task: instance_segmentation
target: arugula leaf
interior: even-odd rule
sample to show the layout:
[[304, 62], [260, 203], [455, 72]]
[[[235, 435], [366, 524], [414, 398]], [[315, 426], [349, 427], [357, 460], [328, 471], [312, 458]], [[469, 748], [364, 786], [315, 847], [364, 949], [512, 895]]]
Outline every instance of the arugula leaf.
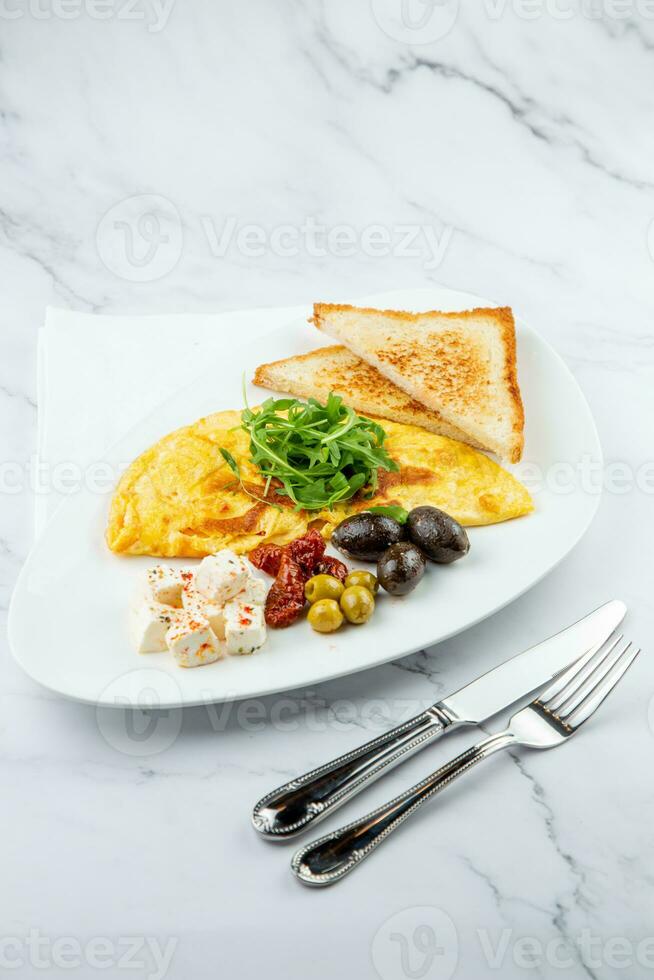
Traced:
[[401, 524], [405, 524], [407, 522], [409, 514], [404, 508], [396, 505], [389, 505], [385, 506], [374, 506], [367, 508], [368, 512], [381, 514], [392, 518]]
[[[241, 414], [241, 426], [249, 435], [251, 460], [269, 484], [273, 478], [282, 486], [276, 492], [291, 498], [297, 509], [318, 510], [331, 507], [338, 501], [351, 499], [357, 493], [375, 495], [378, 470], [397, 471], [398, 467], [385, 448], [386, 433], [380, 424], [360, 416], [343, 403], [342, 397], [332, 392], [324, 405], [313, 397], [306, 403], [290, 398], [280, 399], [268, 398], [258, 410], [247, 408]], [[230, 453], [221, 449], [222, 456], [238, 476], [238, 466]]]
[[222, 447], [220, 447], [219, 450], [223, 458], [230, 468], [238, 478], [239, 480], [241, 479], [239, 467], [234, 457], [229, 451]]
[[[219, 447], [219, 451], [225, 461], [235, 475], [242, 491], [259, 502], [259, 497], [251, 492], [246, 486], [242, 478], [238, 464], [234, 457], [228, 450], [223, 447]], [[263, 497], [267, 497], [270, 484], [270, 478], [268, 478], [265, 485]], [[277, 510], [282, 510], [278, 504], [272, 503], [270, 505]], [[283, 491], [277, 491], [280, 493]]]

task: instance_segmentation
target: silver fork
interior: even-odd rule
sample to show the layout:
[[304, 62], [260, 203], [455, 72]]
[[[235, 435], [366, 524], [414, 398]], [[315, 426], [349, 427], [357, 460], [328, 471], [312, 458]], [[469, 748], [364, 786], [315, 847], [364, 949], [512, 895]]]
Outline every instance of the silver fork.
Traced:
[[295, 853], [291, 863], [292, 872], [305, 884], [318, 886], [329, 885], [341, 879], [353, 869], [410, 816], [432, 797], [482, 760], [507, 747], [519, 745], [540, 749], [550, 748], [562, 744], [594, 713], [628, 669], [641, 651], [614, 634], [598, 649], [591, 650], [551, 684], [531, 703], [513, 715], [506, 730], [492, 735], [475, 745], [399, 796], [363, 817], [306, 845]]

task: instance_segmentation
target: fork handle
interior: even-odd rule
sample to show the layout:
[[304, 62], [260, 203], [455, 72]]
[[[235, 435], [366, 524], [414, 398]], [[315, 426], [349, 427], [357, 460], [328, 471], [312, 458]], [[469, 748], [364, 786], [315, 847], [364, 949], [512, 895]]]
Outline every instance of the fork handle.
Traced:
[[433, 740], [457, 722], [435, 704], [422, 713], [353, 751], [277, 788], [260, 800], [253, 809], [252, 822], [259, 835], [270, 840], [285, 840], [295, 837], [323, 818], [382, 774]]
[[305, 884], [319, 886], [329, 885], [343, 878], [377, 847], [384, 840], [429, 799], [479, 762], [514, 742], [516, 738], [508, 730], [491, 736], [467, 750], [419, 783], [387, 803], [363, 817], [307, 845], [296, 852], [291, 863], [292, 872]]

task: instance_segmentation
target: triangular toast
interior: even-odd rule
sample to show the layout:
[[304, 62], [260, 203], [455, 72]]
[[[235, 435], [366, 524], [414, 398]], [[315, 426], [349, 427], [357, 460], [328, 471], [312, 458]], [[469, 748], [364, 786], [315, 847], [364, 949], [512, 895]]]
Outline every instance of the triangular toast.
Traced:
[[314, 397], [325, 403], [330, 392], [340, 395], [345, 403], [358, 412], [402, 423], [420, 426], [439, 435], [469, 443], [477, 448], [483, 448], [455, 426], [448, 423], [436, 412], [431, 411], [413, 399], [374, 368], [342, 346], [335, 345], [259, 366], [253, 380], [256, 385], [304, 398]]
[[417, 401], [466, 434], [465, 438], [513, 462], [518, 461], [522, 455], [524, 416], [517, 378], [515, 328], [511, 308], [483, 308], [462, 312], [441, 312], [411, 313], [320, 303], [314, 305], [313, 322], [317, 328], [344, 345]]

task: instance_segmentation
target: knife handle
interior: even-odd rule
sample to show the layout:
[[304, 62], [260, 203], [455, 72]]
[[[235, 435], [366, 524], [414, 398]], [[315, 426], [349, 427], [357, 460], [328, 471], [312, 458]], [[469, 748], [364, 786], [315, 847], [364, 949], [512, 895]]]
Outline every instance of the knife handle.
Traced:
[[269, 840], [280, 841], [291, 839], [304, 832], [359, 792], [386, 771], [404, 760], [440, 735], [456, 722], [443, 710], [436, 704], [422, 713], [358, 748], [277, 788], [260, 800], [254, 808], [252, 818], [253, 826], [261, 836]]
[[296, 852], [291, 861], [291, 870], [304, 884], [315, 886], [329, 885], [339, 880], [351, 871], [409, 817], [436, 794], [479, 762], [517, 741], [511, 730], [493, 735], [462, 753], [423, 780], [381, 807], [343, 827], [309, 843]]

